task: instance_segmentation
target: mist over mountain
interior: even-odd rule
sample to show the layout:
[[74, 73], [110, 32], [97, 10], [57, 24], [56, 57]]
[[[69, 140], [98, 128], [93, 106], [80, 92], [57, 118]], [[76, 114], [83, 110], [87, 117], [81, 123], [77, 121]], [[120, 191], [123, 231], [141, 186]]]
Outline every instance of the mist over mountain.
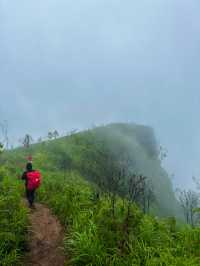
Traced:
[[191, 176], [200, 176], [199, 161], [200, 153], [199, 128], [196, 119], [199, 109], [200, 92], [198, 88], [199, 80], [199, 48], [200, 24], [199, 15], [200, 3], [194, 0], [190, 1], [183, 0], [155, 1], [148, 1], [136, 2], [129, 0], [125, 1], [79, 0], [75, 2], [62, 0], [54, 1], [23, 1], [11, 2], [4, 0], [0, 0], [0, 121], [7, 120], [9, 124], [9, 135], [11, 142], [16, 143], [18, 139], [27, 133], [31, 134], [35, 138], [46, 135], [48, 131], [56, 128], [61, 132], [69, 131], [74, 128], [84, 129], [92, 126], [112, 122], [133, 122], [153, 127], [158, 137], [158, 142], [168, 149], [168, 157], [165, 163], [166, 168], [170, 174], [174, 174], [174, 186], [193, 187]]

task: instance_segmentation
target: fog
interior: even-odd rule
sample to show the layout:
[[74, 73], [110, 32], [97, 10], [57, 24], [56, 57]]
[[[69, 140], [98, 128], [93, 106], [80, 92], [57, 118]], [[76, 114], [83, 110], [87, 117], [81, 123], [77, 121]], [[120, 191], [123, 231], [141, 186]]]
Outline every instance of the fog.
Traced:
[[65, 132], [75, 128], [82, 129], [101, 124], [112, 122], [132, 122], [152, 126], [159, 141], [168, 151], [168, 157], [165, 162], [165, 167], [169, 173], [176, 175], [173, 179], [174, 187], [193, 187], [192, 176], [200, 176], [199, 160], [200, 156], [200, 129], [198, 123], [198, 119], [200, 95], [199, 85], [200, 73], [200, 55], [199, 51], [200, 27], [200, 2], [196, 0], [169, 0], [165, 1], [153, 0], [134, 1], [130, 0], [82, 0], [72, 1], [62, 0], [28, 1], [22, 0], [14, 1], [0, 0], [0, 121], [7, 120], [9, 124], [9, 135], [11, 142], [15, 143], [22, 136], [29, 132], [33, 137], [45, 136], [50, 129], [57, 129], [61, 132]]

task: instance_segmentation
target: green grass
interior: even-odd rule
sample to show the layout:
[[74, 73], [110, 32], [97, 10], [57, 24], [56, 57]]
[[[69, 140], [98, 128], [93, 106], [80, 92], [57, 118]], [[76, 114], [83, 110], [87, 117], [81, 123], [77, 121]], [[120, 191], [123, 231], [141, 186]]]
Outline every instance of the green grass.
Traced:
[[[158, 216], [175, 216], [183, 220], [182, 211], [176, 199], [170, 178], [166, 172], [162, 167], [158, 151], [158, 145], [155, 138], [153, 130], [150, 128], [133, 124], [126, 124], [112, 124], [77, 133], [70, 136], [67, 136], [50, 141], [46, 141], [32, 145], [28, 149], [20, 148], [10, 151], [4, 152], [1, 156], [0, 161], [3, 165], [7, 165], [13, 174], [20, 173], [23, 169], [27, 158], [31, 153], [34, 163], [34, 167], [51, 172], [58, 171], [62, 171], [64, 176], [66, 171], [73, 170], [77, 171], [86, 179], [100, 186], [104, 186], [104, 190], [108, 189], [109, 177], [109, 171], [111, 167], [107, 166], [107, 158], [113, 158], [115, 166], [121, 164], [123, 160], [121, 155], [126, 154], [131, 160], [131, 164], [135, 174], [141, 174], [147, 177], [152, 185], [156, 200], [151, 202], [150, 211]], [[121, 185], [119, 193], [127, 194], [127, 177], [124, 177], [124, 188]]]
[[[15, 180], [17, 175], [21, 174], [24, 165], [22, 163], [29, 154], [33, 154], [34, 168], [42, 170], [43, 183], [38, 192], [38, 200], [48, 205], [59, 218], [65, 229], [66, 233], [64, 244], [66, 254], [70, 257], [70, 265], [75, 266], [176, 266], [200, 266], [200, 227], [193, 228], [179, 224], [173, 216], [182, 217], [168, 176], [162, 167], [158, 156], [154, 139], [151, 132], [143, 127], [119, 125], [111, 126], [103, 127], [59, 139], [49, 142], [49, 141], [34, 145], [27, 149], [20, 148], [10, 152], [5, 152], [0, 159], [0, 163], [5, 166], [0, 171], [0, 261], [1, 265], [10, 266], [19, 264], [26, 236], [27, 214], [21, 203], [21, 186]], [[156, 193], [156, 201], [151, 209], [151, 215], [146, 215], [133, 202], [130, 206], [126, 199], [127, 195], [123, 190], [123, 199], [119, 197], [120, 193], [116, 193], [115, 213], [112, 209], [111, 198], [113, 192], [112, 188], [104, 187], [109, 176], [109, 167], [106, 168], [106, 155], [119, 154], [121, 150], [130, 153], [131, 157], [135, 160], [136, 170], [144, 171], [147, 176], [153, 179]], [[103, 153], [105, 147], [113, 152]], [[156, 218], [153, 213], [166, 218]], [[97, 191], [101, 193], [98, 198]], [[8, 171], [4, 168], [9, 169], [9, 179]], [[114, 163], [118, 162], [119, 157]]]
[[21, 258], [26, 239], [27, 221], [27, 212], [23, 205], [22, 205], [20, 189], [17, 183], [5, 176], [0, 183], [0, 265], [5, 266], [15, 266], [20, 265]]
[[[100, 198], [96, 198], [96, 186], [84, 180], [77, 171], [66, 172], [65, 177], [62, 172], [57, 171], [51, 172], [43, 171], [43, 184], [38, 191], [38, 200], [48, 205], [59, 218], [65, 229], [66, 233], [64, 241], [65, 252], [70, 258], [70, 265], [77, 266], [147, 266], [199, 266], [200, 254], [199, 250], [200, 242], [200, 228], [177, 227], [175, 218], [159, 219], [148, 215], [144, 215], [140, 209], [135, 205], [131, 203], [129, 219], [127, 221], [127, 212], [128, 202], [118, 197], [116, 203], [115, 217], [112, 213], [110, 196], [106, 193], [101, 193]], [[0, 184], [0, 265], [5, 266], [16, 266], [20, 264], [23, 253], [22, 252], [26, 240], [27, 218], [27, 212], [21, 202], [21, 190], [22, 186], [19, 181], [7, 177], [7, 173], [5, 169], [0, 172], [4, 177]]]
[[104, 194], [99, 200], [95, 200], [95, 191], [93, 186], [81, 178], [78, 173], [70, 172], [64, 180], [62, 173], [57, 172], [53, 175], [46, 175], [45, 182], [39, 193], [40, 200], [49, 205], [60, 219], [66, 229], [65, 246], [66, 254], [71, 255], [71, 265], [83, 266], [85, 265], [96, 266], [127, 266], [133, 265], [142, 266], [199, 266], [200, 254], [199, 250], [200, 242], [200, 228], [193, 229], [188, 227], [177, 228], [175, 218], [159, 220], [151, 216], [145, 215], [134, 205], [131, 206], [131, 214], [128, 226], [128, 230], [126, 230], [127, 223], [126, 219], [127, 209], [127, 203], [118, 197], [115, 217], [112, 218], [110, 201], [108, 195]]

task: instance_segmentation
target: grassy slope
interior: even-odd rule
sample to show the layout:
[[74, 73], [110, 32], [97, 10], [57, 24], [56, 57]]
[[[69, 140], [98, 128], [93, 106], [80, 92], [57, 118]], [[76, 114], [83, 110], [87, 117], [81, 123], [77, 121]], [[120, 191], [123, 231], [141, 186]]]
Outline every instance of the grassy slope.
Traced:
[[[133, 159], [133, 171], [137, 173], [142, 174], [150, 178], [153, 184], [154, 190], [157, 200], [155, 207], [152, 211], [157, 215], [162, 216], [173, 216], [175, 215], [181, 217], [180, 209], [175, 198], [171, 182], [165, 170], [162, 168], [160, 160], [158, 158], [158, 152], [157, 145], [153, 130], [148, 127], [131, 124], [111, 124], [111, 125], [100, 127], [70, 136], [51, 141], [33, 145], [30, 150], [27, 150], [20, 148], [13, 151], [8, 155], [9, 161], [13, 161], [13, 168], [19, 167], [19, 169], [23, 167], [22, 163], [29, 153], [32, 154], [37, 167], [44, 169], [62, 169], [64, 163], [68, 167], [72, 167], [79, 170], [84, 176], [92, 181], [96, 182], [94, 177], [97, 170], [92, 171], [95, 165], [100, 164], [93, 159], [93, 154], [98, 142], [104, 142], [110, 149], [119, 154], [120, 154], [122, 149], [131, 155]], [[92, 169], [85, 174], [83, 170], [86, 164]]]
[[81, 178], [77, 172], [72, 172], [63, 177], [62, 173], [56, 172], [51, 174], [46, 174], [47, 178], [39, 194], [40, 200], [50, 206], [66, 228], [65, 249], [67, 254], [71, 256], [71, 265], [82, 266], [149, 266], [198, 266], [200, 257], [199, 249], [200, 241], [200, 229], [182, 228], [177, 229], [176, 222], [174, 218], [160, 220], [142, 213], [136, 206], [132, 205], [130, 211], [131, 214], [127, 220], [127, 202], [119, 198], [117, 200], [115, 217], [112, 216], [110, 200], [107, 194], [96, 200], [93, 186]]
[[[136, 206], [132, 205], [128, 217], [128, 203], [120, 198], [117, 199], [115, 217], [112, 216], [110, 199], [107, 193], [102, 194], [100, 199], [96, 198], [94, 182], [89, 182], [81, 177], [81, 168], [91, 160], [90, 168], [97, 163], [92, 156], [95, 143], [103, 139], [111, 148], [119, 152], [118, 147], [124, 147], [130, 151], [135, 160], [134, 169], [139, 172], [151, 173], [151, 177], [155, 184], [159, 183], [157, 188], [159, 197], [160, 190], [165, 194], [165, 198], [169, 199], [171, 204], [176, 203], [173, 194], [172, 188], [166, 173], [161, 167], [157, 155], [156, 143], [150, 128], [119, 124], [95, 129], [91, 131], [80, 133], [74, 136], [62, 138], [51, 142], [33, 145], [30, 150], [18, 149], [3, 155], [2, 162], [9, 171], [11, 176], [15, 178], [21, 171], [22, 163], [30, 151], [33, 155], [36, 167], [42, 169], [44, 180], [43, 185], [38, 192], [39, 199], [50, 206], [59, 217], [67, 232], [65, 242], [66, 252], [71, 255], [71, 265], [110, 266], [121, 266], [125, 265], [148, 266], [170, 265], [174, 266], [185, 265], [198, 266], [200, 257], [199, 249], [200, 241], [200, 229], [182, 228], [177, 229], [175, 218], [169, 218], [162, 220], [143, 214]], [[165, 208], [164, 215], [172, 214], [175, 210], [163, 204], [164, 200], [159, 202], [157, 208]], [[87, 179], [92, 180], [92, 172], [88, 172]], [[18, 230], [25, 230], [22, 225]], [[82, 158], [87, 154], [90, 158]], [[67, 169], [62, 166], [67, 163]], [[1, 243], [6, 243], [6, 239]]]
[[15, 266], [20, 265], [20, 261], [22, 253], [26, 239], [26, 232], [28, 223], [27, 216], [27, 212], [22, 203], [21, 199], [21, 195], [20, 188], [16, 181], [12, 180], [9, 175], [9, 172], [2, 167], [0, 167], [0, 265], [5, 266]]

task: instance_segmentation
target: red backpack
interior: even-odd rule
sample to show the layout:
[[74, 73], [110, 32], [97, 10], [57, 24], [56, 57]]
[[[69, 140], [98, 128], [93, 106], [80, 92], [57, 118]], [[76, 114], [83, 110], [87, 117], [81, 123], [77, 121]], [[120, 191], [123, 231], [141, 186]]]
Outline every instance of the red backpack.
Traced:
[[41, 183], [41, 175], [39, 171], [35, 170], [36, 171], [28, 172], [27, 171], [27, 176], [28, 182], [27, 186], [28, 190], [33, 190], [39, 188], [39, 187]]

